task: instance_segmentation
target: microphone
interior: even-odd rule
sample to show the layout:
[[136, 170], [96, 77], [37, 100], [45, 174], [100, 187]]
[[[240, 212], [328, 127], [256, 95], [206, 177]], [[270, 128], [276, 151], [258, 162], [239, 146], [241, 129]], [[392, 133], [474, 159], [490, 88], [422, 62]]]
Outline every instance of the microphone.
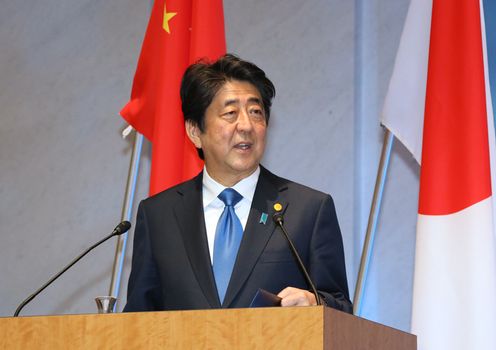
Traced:
[[316, 299], [317, 305], [322, 305], [320, 296], [317, 292], [316, 288], [305, 267], [295, 247], [286, 230], [284, 226], [284, 218], [282, 212], [277, 212], [273, 214], [273, 219], [276, 224], [281, 230], [288, 243], [293, 254], [296, 259], [298, 265], [301, 270], [302, 271], [306, 281], [314, 294]]
[[90, 247], [77, 257], [65, 267], [61, 271], [55, 275], [41, 287], [21, 303], [17, 308], [13, 316], [17, 317], [22, 309], [39, 294], [52, 283], [58, 278], [87, 254], [92, 250], [114, 236], [121, 235], [129, 230], [132, 224], [128, 221], [122, 221], [115, 227], [111, 234], [96, 243]]

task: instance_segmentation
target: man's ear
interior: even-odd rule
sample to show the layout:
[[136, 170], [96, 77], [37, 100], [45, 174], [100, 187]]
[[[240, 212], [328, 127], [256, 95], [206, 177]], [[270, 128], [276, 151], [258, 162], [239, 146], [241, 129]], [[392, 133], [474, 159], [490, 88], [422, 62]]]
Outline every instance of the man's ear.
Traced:
[[185, 122], [185, 127], [186, 133], [189, 138], [196, 148], [201, 148], [201, 140], [199, 136], [201, 132], [197, 124], [191, 121], [192, 120], [188, 120], [186, 121]]

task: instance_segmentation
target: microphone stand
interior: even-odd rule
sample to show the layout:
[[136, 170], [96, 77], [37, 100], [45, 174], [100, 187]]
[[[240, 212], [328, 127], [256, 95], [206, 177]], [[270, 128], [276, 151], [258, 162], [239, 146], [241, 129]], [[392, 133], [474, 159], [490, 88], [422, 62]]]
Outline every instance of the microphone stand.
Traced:
[[275, 213], [273, 216], [274, 221], [279, 228], [280, 228], [284, 235], [289, 245], [292, 252], [295, 257], [300, 268], [303, 273], [306, 280], [315, 296], [317, 305], [322, 305], [320, 296], [317, 292], [316, 288], [307, 271], [297, 251], [284, 226], [284, 219], [282, 213]]
[[52, 283], [57, 279], [70, 268], [80, 260], [92, 250], [101, 244], [109, 239], [114, 236], [120, 235], [128, 231], [131, 225], [128, 221], [123, 221], [117, 226], [111, 234], [96, 243], [87, 249], [81, 254], [72, 261], [66, 266], [58, 273], [51, 278], [43, 285], [31, 295], [22, 302], [17, 308], [13, 316], [13, 317], [17, 317], [22, 309], [31, 301]]

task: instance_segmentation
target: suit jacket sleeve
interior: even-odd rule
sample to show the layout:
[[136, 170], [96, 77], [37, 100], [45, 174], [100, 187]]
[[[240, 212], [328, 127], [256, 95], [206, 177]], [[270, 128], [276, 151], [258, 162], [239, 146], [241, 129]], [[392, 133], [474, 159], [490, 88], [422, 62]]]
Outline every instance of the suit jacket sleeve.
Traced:
[[317, 214], [310, 244], [310, 251], [309, 272], [324, 303], [330, 307], [350, 313], [352, 312], [352, 304], [349, 299], [349, 295], [346, 275], [345, 262], [342, 238], [339, 226], [333, 201], [328, 194], [323, 201]]
[[129, 279], [127, 295], [127, 303], [123, 310], [124, 312], [143, 311], [153, 311], [162, 309], [162, 300], [160, 284], [157, 268], [153, 259], [150, 238], [150, 234], [148, 226], [145, 207], [145, 203], [142, 201], [139, 206], [137, 215], [136, 226], [134, 234], [134, 243], [131, 274]]

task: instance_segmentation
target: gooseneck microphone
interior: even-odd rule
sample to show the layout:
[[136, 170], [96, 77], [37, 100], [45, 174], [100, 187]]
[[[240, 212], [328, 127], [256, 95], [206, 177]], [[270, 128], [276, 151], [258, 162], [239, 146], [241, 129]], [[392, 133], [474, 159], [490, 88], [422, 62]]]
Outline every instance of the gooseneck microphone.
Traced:
[[305, 267], [295, 247], [286, 230], [284, 226], [284, 218], [282, 212], [277, 212], [273, 215], [273, 219], [276, 224], [281, 230], [288, 243], [293, 254], [297, 261], [297, 263], [303, 274], [307, 282], [315, 296], [317, 305], [322, 305], [320, 296], [317, 292], [316, 288]]
[[130, 229], [131, 225], [130, 221], [122, 221], [114, 229], [111, 234], [99, 241], [90, 247], [77, 257], [65, 267], [61, 271], [55, 275], [41, 287], [21, 303], [17, 308], [13, 316], [17, 317], [22, 309], [39, 294], [59, 277], [75, 264], [87, 254], [92, 250], [98, 246], [112, 237], [120, 235], [126, 232]]

